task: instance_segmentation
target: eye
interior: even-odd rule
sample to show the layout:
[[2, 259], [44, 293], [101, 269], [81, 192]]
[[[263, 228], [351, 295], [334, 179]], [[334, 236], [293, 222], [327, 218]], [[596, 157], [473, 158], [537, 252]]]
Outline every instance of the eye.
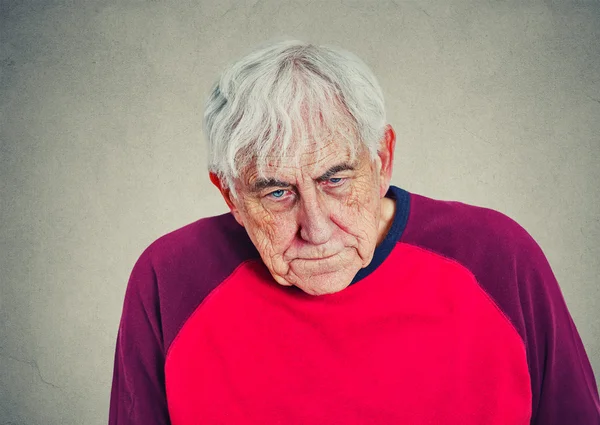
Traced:
[[349, 179], [342, 177], [334, 177], [330, 178], [325, 181], [326, 185], [333, 189], [334, 188], [342, 187], [346, 182]]
[[274, 198], [280, 198], [285, 194], [285, 190], [281, 189], [274, 191], [270, 193], [269, 192], [269, 196], [273, 197]]

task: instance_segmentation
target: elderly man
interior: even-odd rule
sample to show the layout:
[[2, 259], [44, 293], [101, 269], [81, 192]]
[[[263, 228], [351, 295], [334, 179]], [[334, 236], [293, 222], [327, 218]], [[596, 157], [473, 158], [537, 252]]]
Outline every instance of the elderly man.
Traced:
[[600, 423], [598, 392], [588, 358], [549, 265], [540, 248], [522, 227], [501, 213], [456, 202], [441, 202], [390, 185], [396, 134], [386, 120], [381, 89], [368, 67], [352, 54], [339, 49], [289, 41], [269, 45], [241, 59], [222, 74], [207, 103], [205, 118], [210, 174], [231, 212], [196, 221], [156, 239], [138, 258], [129, 280], [117, 342], [109, 423], [117, 425], [301, 424], [416, 424], [579, 425]]

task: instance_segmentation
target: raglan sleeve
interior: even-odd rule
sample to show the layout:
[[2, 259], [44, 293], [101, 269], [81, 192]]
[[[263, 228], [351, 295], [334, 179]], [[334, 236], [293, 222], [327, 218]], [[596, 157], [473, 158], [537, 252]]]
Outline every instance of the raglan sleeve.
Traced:
[[600, 425], [600, 406], [597, 386], [592, 368], [576, 326], [569, 311], [558, 283], [547, 259], [539, 246], [528, 234], [528, 240], [517, 261], [520, 296], [525, 327], [532, 388], [532, 425], [562, 425], [567, 424], [590, 425]]
[[147, 248], [137, 260], [129, 277], [117, 337], [115, 353], [112, 386], [110, 397], [109, 425], [170, 425], [166, 399], [164, 368], [165, 359], [161, 323], [160, 304], [157, 279], [151, 260], [150, 248]]

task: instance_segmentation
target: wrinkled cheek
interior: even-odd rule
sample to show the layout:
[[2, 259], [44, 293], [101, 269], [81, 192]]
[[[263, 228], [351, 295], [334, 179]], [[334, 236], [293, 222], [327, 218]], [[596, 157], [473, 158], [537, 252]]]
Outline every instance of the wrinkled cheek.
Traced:
[[[356, 241], [356, 249], [360, 258], [364, 261], [368, 260], [371, 258], [374, 249], [376, 245], [378, 229], [376, 221], [376, 217], [370, 216], [364, 216], [354, 222], [351, 228], [353, 231], [353, 236]], [[365, 215], [371, 213], [365, 212]]]
[[265, 263], [274, 273], [282, 275], [287, 273], [289, 267], [287, 262], [283, 260], [283, 254], [285, 250], [286, 243], [286, 235], [284, 229], [279, 230], [268, 228], [264, 228], [257, 231], [253, 239], [256, 247]]
[[362, 209], [349, 212], [342, 212], [339, 216], [340, 223], [343, 223], [343, 229], [348, 233], [354, 237], [360, 242], [368, 241], [372, 238], [372, 234], [376, 232], [377, 224], [377, 217], [369, 210]]
[[284, 261], [282, 257], [283, 256], [275, 256], [277, 257], [273, 257], [270, 265], [273, 272], [278, 275], [283, 276], [284, 276], [289, 273], [290, 267], [289, 262]]

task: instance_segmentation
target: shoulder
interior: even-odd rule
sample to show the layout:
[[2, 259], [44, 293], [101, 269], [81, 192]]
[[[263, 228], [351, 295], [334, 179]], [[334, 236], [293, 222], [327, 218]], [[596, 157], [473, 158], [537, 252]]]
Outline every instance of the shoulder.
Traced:
[[154, 311], [154, 315], [160, 318], [161, 335], [166, 349], [192, 312], [200, 305], [207, 295], [223, 282], [238, 266], [248, 260], [255, 259], [259, 256], [244, 228], [238, 224], [230, 213], [218, 216], [203, 218], [167, 233], [159, 237], [146, 247], [134, 265], [129, 281], [126, 299], [139, 299], [147, 316], [149, 311]]
[[244, 228], [237, 223], [231, 214], [227, 213], [217, 216], [202, 218], [160, 236], [147, 247], [142, 255], [147, 255], [157, 271], [172, 272], [183, 269], [187, 269], [194, 265], [213, 266], [217, 267], [226, 265], [237, 264], [255, 256], [255, 250]]
[[505, 214], [495, 210], [454, 201], [440, 201], [411, 193], [409, 221], [401, 242], [411, 244], [449, 259], [467, 269], [475, 278], [477, 282], [510, 320], [525, 341], [526, 335], [527, 318], [541, 320], [540, 308], [534, 309], [531, 299], [536, 299], [538, 304], [545, 302], [550, 298], [561, 299], [560, 291], [549, 264], [539, 245], [521, 225]]
[[443, 255], [474, 266], [478, 262], [489, 264], [490, 261], [509, 261], [518, 256], [527, 256], [539, 252], [539, 247], [534, 239], [522, 226], [509, 216], [496, 210], [455, 201], [442, 201], [415, 194], [411, 194], [409, 218], [402, 240], [437, 252]]

